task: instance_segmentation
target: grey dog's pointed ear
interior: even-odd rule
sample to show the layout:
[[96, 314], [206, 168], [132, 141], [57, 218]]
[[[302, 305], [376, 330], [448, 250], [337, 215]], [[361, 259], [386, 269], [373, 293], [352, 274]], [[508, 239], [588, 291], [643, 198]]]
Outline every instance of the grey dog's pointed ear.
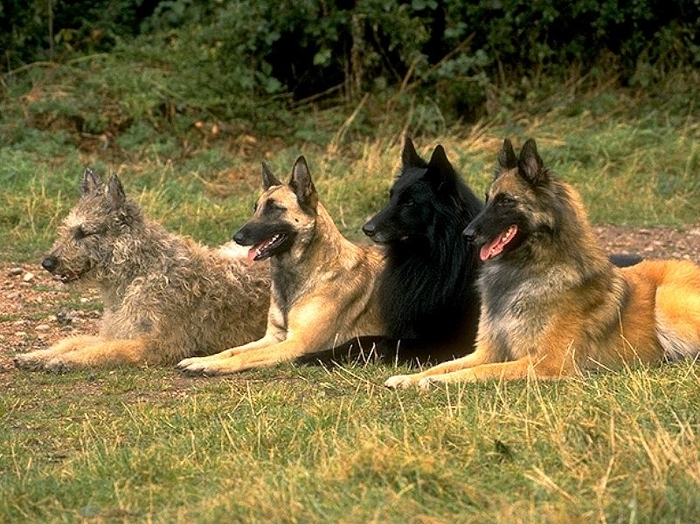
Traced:
[[419, 156], [411, 139], [407, 136], [405, 139], [404, 146], [402, 153], [402, 164], [404, 169], [412, 168], [413, 167], [426, 168], [427, 164], [424, 159]]
[[110, 177], [105, 194], [111, 206], [114, 210], [121, 208], [126, 200], [126, 194], [119, 178], [115, 173]]
[[308, 166], [304, 156], [300, 156], [296, 161], [293, 167], [291, 179], [289, 185], [297, 197], [297, 201], [302, 209], [309, 213], [315, 214], [317, 209], [318, 202], [318, 198], [316, 190], [311, 178]]
[[518, 164], [519, 173], [532, 184], [536, 184], [546, 182], [548, 177], [542, 160], [538, 153], [536, 143], [534, 139], [528, 139], [522, 147]]
[[282, 184], [275, 176], [272, 172], [269, 166], [266, 162], [262, 162], [262, 172], [263, 188], [266, 192], [266, 190], [273, 186], [278, 186]]
[[93, 194], [99, 191], [102, 187], [102, 183], [101, 179], [90, 167], [86, 167], [83, 174], [83, 178], [80, 186], [82, 194], [83, 195]]

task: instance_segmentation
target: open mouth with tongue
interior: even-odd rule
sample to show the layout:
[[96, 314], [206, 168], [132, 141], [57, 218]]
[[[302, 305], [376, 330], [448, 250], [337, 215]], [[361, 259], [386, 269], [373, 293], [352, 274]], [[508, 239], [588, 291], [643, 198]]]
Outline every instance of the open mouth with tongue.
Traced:
[[481, 261], [489, 260], [502, 254], [506, 246], [515, 239], [518, 232], [518, 225], [511, 225], [508, 229], [501, 233], [492, 240], [481, 247], [480, 252], [480, 257]]
[[251, 247], [248, 253], [248, 260], [252, 262], [255, 261], [262, 261], [274, 255], [281, 250], [281, 248], [285, 245], [288, 235], [284, 233], [277, 233], [271, 237]]

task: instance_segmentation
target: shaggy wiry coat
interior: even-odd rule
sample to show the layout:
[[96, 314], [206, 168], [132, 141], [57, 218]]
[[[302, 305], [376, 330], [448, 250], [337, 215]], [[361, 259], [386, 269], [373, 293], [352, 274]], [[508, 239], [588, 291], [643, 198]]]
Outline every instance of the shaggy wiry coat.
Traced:
[[105, 308], [99, 336], [80, 336], [64, 339], [51, 348], [17, 356], [14, 361], [18, 367], [28, 369], [58, 369], [99, 366], [150, 364], [173, 364], [185, 357], [210, 354], [231, 346], [255, 340], [264, 334], [270, 287], [269, 267], [249, 264], [245, 258], [228, 247], [210, 249], [191, 240], [168, 232], [160, 225], [144, 217], [138, 205], [126, 195], [116, 174], [105, 184], [88, 168], [82, 181], [82, 197], [60, 227], [59, 236], [50, 253], [42, 262], [43, 267], [67, 283], [75, 282], [98, 287]]

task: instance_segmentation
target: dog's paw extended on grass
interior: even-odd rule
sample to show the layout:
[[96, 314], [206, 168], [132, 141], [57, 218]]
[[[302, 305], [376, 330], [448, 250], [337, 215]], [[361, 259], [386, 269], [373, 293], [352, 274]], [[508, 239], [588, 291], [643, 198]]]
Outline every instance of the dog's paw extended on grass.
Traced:
[[183, 360], [176, 364], [175, 368], [179, 371], [187, 375], [197, 376], [198, 375], [204, 375], [204, 364], [197, 364], [198, 358], [188, 358]]
[[225, 369], [227, 370], [221, 369], [221, 366], [215, 362], [211, 361], [207, 361], [206, 357], [192, 357], [181, 361], [176, 365], [176, 369], [185, 374], [191, 376], [216, 376], [231, 373], [236, 370]]
[[391, 389], [406, 389], [415, 387], [421, 390], [428, 390], [433, 386], [442, 385], [445, 381], [441, 375], [422, 377], [414, 375], [397, 375], [391, 377], [385, 381], [385, 386]]
[[34, 352], [18, 355], [13, 358], [13, 361], [16, 368], [28, 371], [46, 371], [58, 373], [61, 373], [67, 370], [67, 366], [65, 362], [59, 358], [46, 356], [41, 354], [41, 351], [34, 351]]
[[31, 353], [21, 354], [13, 357], [13, 362], [16, 368], [29, 371], [36, 371], [43, 370], [45, 362], [43, 358], [38, 358], [34, 355], [35, 351]]
[[388, 388], [393, 389], [406, 389], [418, 385], [418, 383], [412, 375], [397, 375], [391, 377], [385, 381], [384, 385]]

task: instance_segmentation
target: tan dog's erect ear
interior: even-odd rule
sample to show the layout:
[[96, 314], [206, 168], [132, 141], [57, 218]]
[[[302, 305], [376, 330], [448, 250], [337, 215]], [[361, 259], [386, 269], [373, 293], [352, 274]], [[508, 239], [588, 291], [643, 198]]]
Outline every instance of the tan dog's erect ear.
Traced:
[[86, 195], [95, 193], [99, 191], [102, 187], [102, 183], [101, 179], [90, 167], [86, 167], [83, 175], [83, 179], [81, 183], [81, 189], [82, 195]]
[[298, 203], [303, 210], [309, 213], [315, 214], [318, 203], [318, 196], [310, 175], [308, 166], [304, 156], [300, 156], [296, 161], [294, 165], [291, 179], [289, 185], [296, 195]]
[[509, 139], [505, 139], [503, 146], [498, 155], [498, 168], [496, 171], [496, 177], [505, 171], [513, 169], [517, 167], [518, 161], [511, 142]]
[[547, 173], [543, 168], [544, 164], [538, 153], [536, 143], [534, 139], [528, 139], [522, 147], [518, 164], [519, 173], [532, 184], [545, 183], [548, 178]]
[[266, 192], [266, 190], [273, 186], [278, 186], [282, 184], [274, 175], [266, 162], [262, 162], [262, 172], [263, 188]]

